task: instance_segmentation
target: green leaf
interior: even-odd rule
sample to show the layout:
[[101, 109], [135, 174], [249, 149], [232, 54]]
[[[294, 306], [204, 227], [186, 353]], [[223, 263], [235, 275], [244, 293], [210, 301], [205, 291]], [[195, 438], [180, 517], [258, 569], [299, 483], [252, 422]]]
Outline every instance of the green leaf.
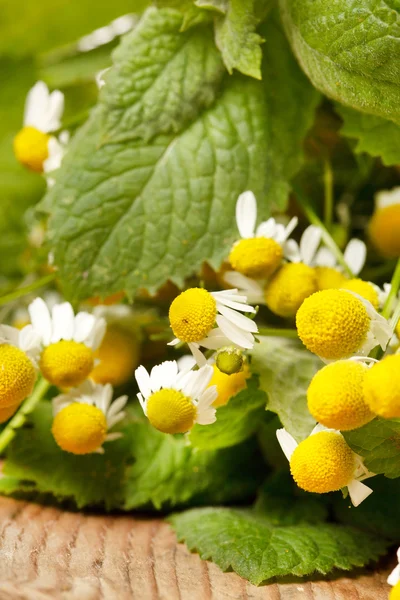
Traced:
[[266, 392], [268, 396], [267, 409], [277, 414], [286, 430], [299, 442], [307, 437], [315, 425], [315, 421], [309, 412], [307, 407], [306, 394], [308, 387], [313, 376], [322, 365], [320, 359], [308, 352], [297, 342], [283, 338], [261, 337], [260, 343], [256, 344], [252, 352], [252, 370], [260, 375], [260, 388]]
[[258, 389], [258, 379], [254, 376], [247, 384], [247, 388], [241, 391], [229, 400], [227, 404], [217, 409], [217, 421], [210, 425], [205, 426], [195, 425], [189, 436], [190, 441], [193, 446], [200, 449], [209, 450], [228, 447], [238, 444], [252, 435], [259, 427], [265, 412], [266, 396], [264, 392]]
[[400, 165], [400, 126], [386, 119], [376, 116], [366, 114], [341, 105], [337, 105], [336, 110], [344, 121], [341, 133], [345, 136], [356, 139], [355, 151], [359, 153], [365, 152], [373, 156], [381, 157], [384, 166]]
[[323, 523], [313, 524], [302, 523], [290, 526], [278, 525], [274, 526], [268, 519], [250, 511], [216, 508], [193, 509], [169, 518], [180, 541], [185, 541], [190, 550], [196, 550], [202, 559], [212, 559], [224, 572], [230, 568], [253, 584], [257, 585], [274, 577], [292, 574], [299, 576], [308, 575], [316, 571], [326, 575], [335, 568], [348, 570], [356, 566], [362, 566], [379, 557], [385, 550], [386, 544], [383, 540], [349, 527]]
[[343, 434], [347, 442], [354, 451], [364, 458], [364, 462], [367, 468], [372, 472], [378, 474], [383, 474], [389, 478], [393, 478], [400, 477], [400, 419], [388, 420], [377, 418], [366, 425], [356, 430], [347, 432]]
[[277, 429], [282, 428], [282, 424], [276, 414], [266, 411], [263, 419], [257, 432], [257, 437], [261, 452], [266, 463], [272, 468], [278, 470], [288, 470], [289, 466], [288, 462], [281, 448], [276, 436]]
[[400, 123], [400, 6], [397, 0], [337, 0], [333, 2], [329, 0], [280, 0], [282, 18], [293, 49], [303, 69], [316, 88], [331, 98], [355, 109], [379, 116]]

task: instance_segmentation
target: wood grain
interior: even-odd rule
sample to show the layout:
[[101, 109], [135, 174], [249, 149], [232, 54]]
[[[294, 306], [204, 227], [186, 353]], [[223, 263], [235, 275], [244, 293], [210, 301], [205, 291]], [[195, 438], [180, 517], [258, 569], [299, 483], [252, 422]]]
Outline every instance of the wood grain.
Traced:
[[0, 498], [0, 600], [240, 600], [387, 600], [389, 588], [386, 583], [388, 569], [325, 581], [303, 581], [254, 587], [233, 573], [222, 573], [216, 565], [200, 560], [198, 555], [189, 553], [184, 545], [178, 544], [170, 527], [161, 520], [135, 518], [128, 516], [98, 516], [67, 512], [51, 507]]

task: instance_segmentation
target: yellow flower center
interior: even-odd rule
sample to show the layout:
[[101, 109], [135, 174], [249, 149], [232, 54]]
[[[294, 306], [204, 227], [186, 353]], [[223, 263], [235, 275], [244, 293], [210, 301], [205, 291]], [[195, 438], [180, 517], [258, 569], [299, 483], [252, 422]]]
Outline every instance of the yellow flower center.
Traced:
[[368, 369], [364, 364], [353, 361], [338, 361], [323, 368], [313, 378], [307, 392], [308, 407], [310, 412], [315, 419], [327, 427], [344, 431], [359, 428], [371, 420], [374, 416], [365, 401], [363, 387], [364, 379]]
[[23, 351], [9, 344], [0, 344], [0, 408], [3, 408], [20, 404], [32, 392], [36, 378], [36, 372], [32, 362]]
[[40, 360], [40, 368], [43, 375], [49, 382], [58, 387], [63, 388], [76, 387], [86, 379], [92, 371], [94, 364], [94, 355], [91, 349], [82, 343], [71, 341], [62, 340], [46, 347], [43, 351]]
[[273, 277], [267, 286], [265, 293], [266, 304], [271, 311], [280, 316], [285, 317], [294, 317], [297, 311], [305, 299], [312, 294], [317, 291], [317, 279], [314, 269], [302, 263], [293, 263], [282, 266], [279, 270]]
[[213, 365], [214, 373], [208, 387], [215, 385], [217, 388], [218, 395], [213, 404], [214, 407], [218, 407], [227, 404], [231, 397], [235, 396], [240, 391], [246, 387], [246, 380], [250, 375], [248, 364], [245, 364], [242, 371], [229, 375], [220, 371], [216, 365]]
[[312, 352], [328, 360], [338, 360], [355, 354], [364, 343], [370, 326], [370, 320], [365, 307], [360, 300], [348, 292], [341, 290], [332, 289], [317, 292], [305, 300], [297, 313], [296, 322], [298, 334], [304, 345]]
[[114, 386], [118, 386], [127, 382], [133, 375], [133, 371], [137, 367], [139, 359], [139, 345], [133, 335], [116, 325], [109, 325], [100, 347], [94, 356], [101, 361], [94, 369], [91, 374], [91, 378], [96, 382], [102, 384], [110, 383]]
[[0, 424], [5, 422], [16, 412], [20, 405], [20, 403], [16, 403], [16, 404], [6, 407], [0, 409]]
[[375, 363], [365, 376], [364, 387], [365, 400], [373, 413], [385, 418], [400, 418], [400, 387], [398, 384], [398, 375], [400, 368], [400, 355], [392, 355], [384, 358], [379, 363]]
[[217, 312], [216, 302], [212, 295], [206, 290], [199, 288], [192, 288], [185, 291], [175, 298], [170, 307], [169, 316], [171, 327], [175, 336], [179, 339], [185, 342], [194, 342], [203, 339], [210, 331], [214, 325]]
[[318, 290], [334, 289], [340, 288], [345, 286], [343, 285], [347, 280], [344, 275], [337, 270], [330, 267], [321, 266], [319, 267], [315, 267], [315, 274], [316, 272]]
[[188, 397], [181, 392], [173, 389], [163, 389], [150, 396], [147, 402], [147, 416], [150, 422], [155, 428], [164, 433], [174, 434], [187, 432], [193, 427], [197, 413], [196, 408]]
[[26, 167], [36, 172], [42, 173], [43, 169], [43, 163], [48, 157], [48, 144], [50, 137], [48, 134], [42, 132], [35, 128], [30, 126], [27, 126], [20, 130], [14, 139], [14, 152], [18, 161]]
[[56, 442], [61, 449], [68, 452], [79, 455], [91, 453], [101, 447], [106, 438], [107, 428], [106, 418], [103, 412], [96, 406], [75, 402], [63, 408], [55, 417], [52, 426], [52, 433]]
[[400, 257], [400, 204], [393, 204], [377, 210], [374, 213], [369, 224], [369, 234], [372, 242], [379, 252], [385, 257], [390, 258]]
[[355, 469], [355, 456], [341, 435], [333, 432], [323, 431], [310, 436], [298, 445], [292, 455], [290, 462], [290, 469], [293, 477], [298, 486], [307, 492], [324, 493], [336, 491], [348, 485], [352, 479]]
[[398, 582], [392, 589], [389, 596], [389, 600], [400, 600], [400, 582]]
[[364, 281], [361, 279], [357, 278], [345, 281], [341, 288], [351, 291], [356, 293], [367, 300], [372, 304], [375, 309], [378, 309], [379, 305], [379, 298], [378, 293], [374, 287], [370, 282]]
[[249, 277], [268, 277], [273, 274], [282, 261], [283, 255], [282, 247], [273, 239], [262, 237], [257, 238], [243, 239], [237, 242], [233, 247], [229, 256], [229, 261], [233, 269]]

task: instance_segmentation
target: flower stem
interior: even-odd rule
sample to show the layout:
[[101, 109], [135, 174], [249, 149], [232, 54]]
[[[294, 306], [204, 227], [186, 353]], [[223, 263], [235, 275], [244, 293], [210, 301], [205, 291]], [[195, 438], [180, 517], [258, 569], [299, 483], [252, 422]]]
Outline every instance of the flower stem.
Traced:
[[331, 164], [329, 159], [324, 160], [324, 177], [323, 175], [324, 183], [324, 220], [326, 228], [330, 232], [332, 228], [333, 214], [333, 173]]
[[299, 339], [298, 338], [297, 330], [293, 329], [275, 328], [264, 328], [260, 327], [258, 333], [259, 335], [273, 337], [283, 337], [295, 339]]
[[400, 258], [397, 262], [396, 267], [393, 274], [391, 282], [391, 288], [382, 310], [382, 316], [387, 319], [390, 317], [392, 310], [393, 303], [398, 293], [400, 286]]
[[17, 289], [10, 293], [0, 297], [0, 305], [4, 305], [21, 297], [28, 294], [33, 291], [42, 287], [54, 280], [56, 276], [55, 273], [52, 273], [34, 281], [34, 282], [26, 286]]
[[40, 400], [43, 398], [50, 386], [49, 382], [42, 378], [38, 382], [32, 394], [23, 404], [5, 428], [0, 435], [0, 454], [2, 453], [15, 436], [17, 429], [24, 425], [27, 417], [34, 409]]
[[354, 274], [347, 264], [341, 251], [321, 220], [319, 218], [311, 207], [308, 201], [302, 193], [296, 186], [294, 188], [297, 198], [310, 222], [320, 228], [322, 232], [322, 239], [327, 248], [329, 248], [336, 258], [338, 263], [342, 266], [343, 269], [350, 278], [354, 278]]

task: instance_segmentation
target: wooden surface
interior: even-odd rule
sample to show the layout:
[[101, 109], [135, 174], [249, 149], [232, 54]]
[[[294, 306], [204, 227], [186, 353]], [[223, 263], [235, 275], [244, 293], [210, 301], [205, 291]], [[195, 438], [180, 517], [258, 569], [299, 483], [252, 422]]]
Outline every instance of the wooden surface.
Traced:
[[350, 600], [387, 600], [389, 588], [386, 583], [387, 568], [374, 573], [340, 578], [328, 582], [314, 581], [267, 585], [258, 588], [249, 584], [233, 573], [223, 573], [212, 563], [201, 561], [196, 554], [190, 554], [184, 545], [178, 544], [169, 526], [160, 520], [140, 519], [124, 516], [105, 517], [66, 512], [50, 507], [0, 498], [0, 600], [95, 600], [99, 599], [116, 600]]

